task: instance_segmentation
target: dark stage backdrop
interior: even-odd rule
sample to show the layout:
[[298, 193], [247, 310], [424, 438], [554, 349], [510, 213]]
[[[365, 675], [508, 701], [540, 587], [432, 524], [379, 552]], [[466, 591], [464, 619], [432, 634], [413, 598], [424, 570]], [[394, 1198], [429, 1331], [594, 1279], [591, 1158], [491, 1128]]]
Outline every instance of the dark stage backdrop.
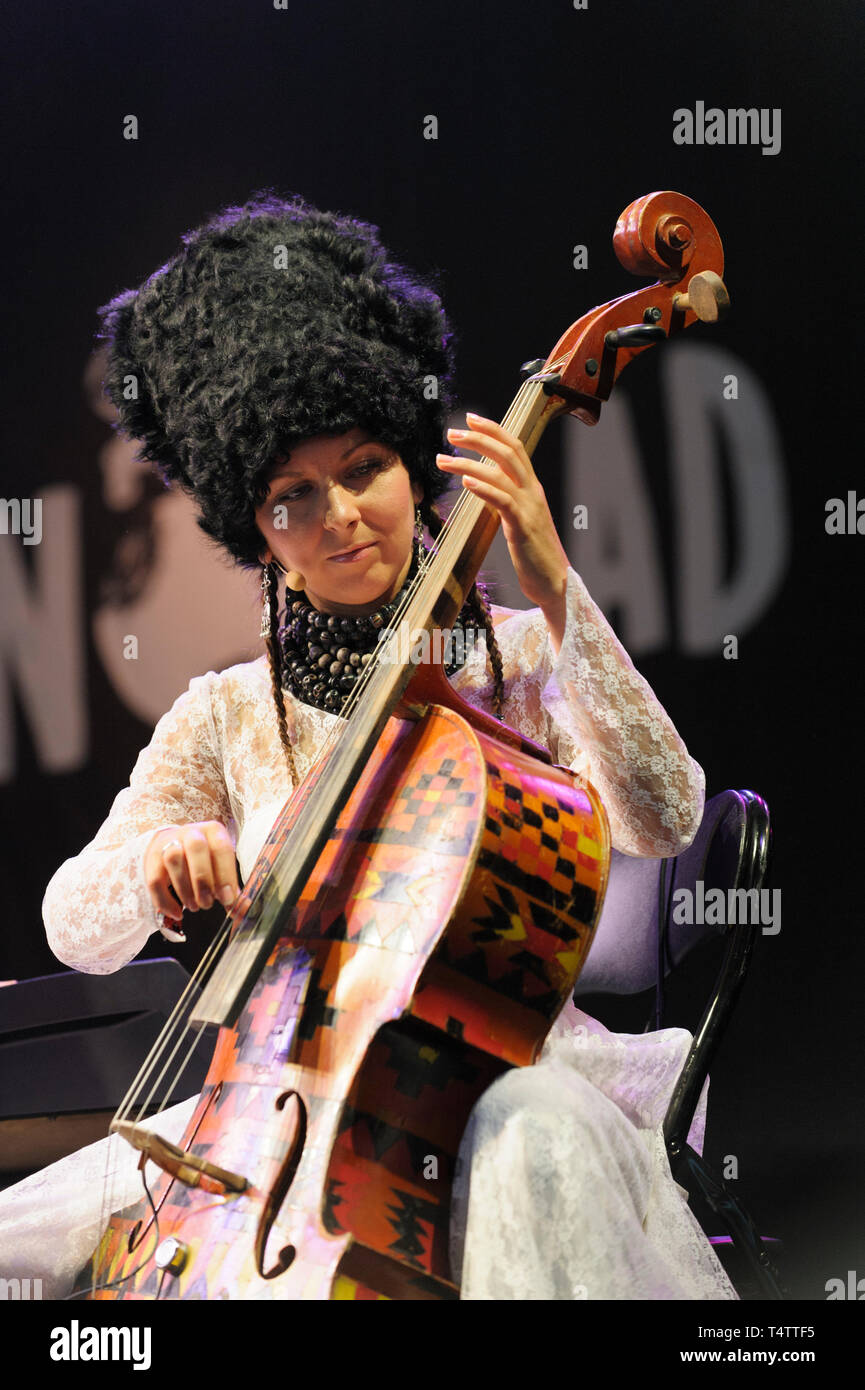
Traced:
[[[36, 0], [5, 8], [2, 88], [7, 117], [4, 322], [7, 338], [0, 549], [0, 762], [4, 903], [0, 978], [24, 978], [60, 968], [44, 943], [39, 904], [52, 870], [93, 836], [159, 715], [195, 674], [258, 654], [255, 589], [208, 550], [184, 501], [163, 492], [112, 433], [93, 354], [96, 306], [151, 272], [176, 250], [182, 231], [266, 185], [377, 223], [394, 255], [435, 273], [458, 332], [460, 406], [501, 417], [516, 389], [521, 362], [548, 353], [563, 328], [593, 305], [639, 287], [613, 255], [612, 227], [628, 202], [655, 189], [677, 189], [703, 204], [723, 237], [732, 315], [637, 359], [593, 431], [569, 418], [552, 426], [535, 457], [567, 550], [707, 774], [708, 791], [750, 786], [766, 797], [773, 817], [780, 930], [763, 935], [734, 1029], [713, 1072], [709, 1154], [737, 1158], [740, 1188], [765, 1231], [783, 1237], [793, 1292], [823, 1301], [828, 1279], [864, 1273], [860, 993], [865, 955], [858, 871], [862, 792], [860, 650], [865, 486], [854, 425], [862, 400], [856, 349], [861, 326], [861, 7], [849, 2], [662, 6], [630, 0], [406, 3], [235, 4], [233, 0], [67, 5]], [[752, 108], [763, 118], [751, 141], [722, 144], [712, 110]], [[500, 601], [526, 607], [501, 545], [490, 556]], [[842, 498], [847, 533], [827, 531], [827, 502]], [[183, 958], [190, 966], [209, 929], [201, 924]], [[578, 505], [588, 506], [587, 530], [572, 525]]]

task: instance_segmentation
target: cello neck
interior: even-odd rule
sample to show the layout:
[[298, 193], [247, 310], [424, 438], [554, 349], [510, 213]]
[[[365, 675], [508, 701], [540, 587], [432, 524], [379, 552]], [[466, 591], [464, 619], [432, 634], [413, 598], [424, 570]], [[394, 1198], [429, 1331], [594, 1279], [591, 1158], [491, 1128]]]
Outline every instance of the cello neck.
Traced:
[[[266, 873], [244, 893], [245, 910], [236, 931], [194, 1008], [192, 1022], [234, 1026], [337, 820], [367, 763], [386, 723], [407, 688], [415, 669], [410, 655], [415, 636], [423, 630], [450, 629], [462, 609], [499, 526], [498, 513], [464, 489], [395, 617], [396, 627], [391, 636], [378, 647], [364, 677], [363, 689], [334, 749], [326, 749], [302, 786], [302, 806], [287, 835], [283, 833], [285, 818], [298, 812], [294, 797], [281, 814], [269, 838], [280, 847]], [[502, 422], [531, 453], [549, 420], [562, 411], [562, 402], [544, 394], [544, 379], [539, 377], [524, 382]]]
[[[425, 566], [423, 582], [417, 593], [418, 605], [407, 618], [411, 626], [450, 628], [464, 605], [500, 524], [499, 514], [473, 494], [464, 489], [432, 547], [431, 556]], [[545, 393], [545, 385], [556, 378], [547, 370], [522, 383], [501, 424], [519, 439], [530, 458], [547, 424], [566, 408], [562, 399]], [[482, 457], [480, 463], [491, 465], [491, 461]]]

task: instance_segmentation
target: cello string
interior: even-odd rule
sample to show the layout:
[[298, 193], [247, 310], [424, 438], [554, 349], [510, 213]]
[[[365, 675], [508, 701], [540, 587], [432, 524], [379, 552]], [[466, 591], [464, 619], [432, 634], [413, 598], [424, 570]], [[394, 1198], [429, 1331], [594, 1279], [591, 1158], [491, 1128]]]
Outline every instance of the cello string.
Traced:
[[[159, 1037], [132, 1082], [115, 1116], [116, 1121], [125, 1121], [134, 1103], [136, 1090], [143, 1087], [158, 1061], [157, 1049], [171, 1029], [177, 1027], [179, 1017], [193, 1001], [192, 996], [200, 980], [206, 973], [211, 962], [223, 946], [230, 930], [231, 919], [226, 915], [215, 936], [187, 982]], [[138, 1119], [154, 1095], [152, 1090], [150, 1095], [141, 1105]], [[160, 1105], [158, 1113], [165, 1107]]]
[[[177, 1018], [193, 1003], [193, 995], [200, 981], [205, 975], [214, 958], [223, 947], [227, 939], [231, 924], [230, 918], [226, 915], [211, 942], [187, 983], [166, 1025], [169, 1029], [176, 1026]], [[134, 1090], [143, 1086], [154, 1066], [152, 1053], [141, 1068], [130, 1089]], [[126, 1117], [119, 1112], [120, 1119]]]
[[[454, 544], [466, 540], [479, 508], [485, 504], [463, 488], [443, 529], [447, 534], [446, 539], [456, 538]], [[343, 709], [340, 722], [334, 726], [319, 755], [324, 758], [334, 750], [345, 733], [346, 723], [360, 702], [375, 672], [376, 662], [370, 662], [364, 668]], [[433, 550], [423, 554], [418, 570], [392, 620], [396, 624], [405, 614], [427, 576], [440, 551], [441, 532]], [[504, 427], [521, 428], [538, 389], [536, 384], [523, 383], [503, 421]], [[126, 1104], [131, 1109], [133, 1092], [143, 1087], [171, 1042], [173, 1028], [178, 1027], [178, 1009], [167, 1024], [165, 1032], [158, 1042], [155, 1054], [151, 1054], [150, 1067], [145, 1067], [133, 1083]], [[151, 1104], [155, 1092], [183, 1039], [181, 1035], [146, 1099], [141, 1104], [142, 1111]], [[209, 964], [209, 954], [192, 977], [190, 988], [197, 983]], [[331, 778], [339, 775], [337, 768], [332, 768]], [[490, 460], [483, 456], [481, 463], [491, 464]], [[166, 1107], [164, 1100], [157, 1113]], [[200, 1033], [200, 1029], [193, 1043], [193, 1049]], [[322, 784], [324, 789], [327, 781], [323, 776]], [[181, 1002], [186, 1000], [186, 990]]]
[[[443, 528], [429, 552], [423, 553], [418, 569], [392, 619], [396, 625], [403, 618], [439, 556], [443, 538], [457, 546], [468, 538], [478, 511], [486, 503], [463, 488]], [[179, 1017], [189, 995], [206, 971], [214, 955], [222, 946], [232, 922], [226, 916], [221, 931], [196, 969], [149, 1057], [130, 1087], [116, 1118], [133, 1107], [135, 1089], [143, 1087], [171, 1042], [173, 1030], [183, 1028]], [[360, 702], [379, 665], [374, 659], [364, 667], [342, 710], [339, 723], [335, 725], [319, 753], [319, 759], [330, 756], [345, 736], [348, 721]], [[518, 433], [525, 422], [540, 386], [530, 381], [522, 384], [502, 421], [504, 427]], [[141, 1103], [139, 1116], [151, 1103], [160, 1083], [184, 1039], [196, 1027], [187, 1023], [145, 1100]], [[187, 1065], [205, 1025], [201, 1024], [195, 1033], [186, 1058], [155, 1114], [161, 1113]], [[327, 783], [339, 775], [338, 770], [328, 766], [322, 775], [321, 786], [325, 791]], [[479, 463], [493, 466], [493, 461], [482, 455]], [[287, 810], [295, 798], [292, 794], [283, 810]]]
[[[158, 1117], [166, 1107], [189, 1063], [204, 1027], [203, 1023], [196, 1029], [183, 1018], [192, 993], [223, 945], [230, 929], [230, 919], [226, 916], [219, 932], [195, 971], [165, 1026], [157, 1045], [133, 1082], [115, 1118], [120, 1119], [131, 1111], [138, 1090], [140, 1103], [136, 1123], [151, 1105], [158, 1088], [173, 1062], [186, 1037], [192, 1036], [186, 1056], [175, 1073], [171, 1084], [161, 1099], [156, 1113]], [[477, 496], [462, 487], [459, 497], [429, 552], [422, 552], [417, 572], [392, 620], [397, 627], [435, 564], [445, 543], [452, 542], [455, 547], [467, 538], [483, 503]], [[321, 752], [318, 757], [328, 757], [345, 736], [349, 720], [362, 699], [379, 663], [375, 659], [366, 665]], [[501, 423], [517, 432], [525, 420], [535, 393], [525, 382]], [[161, 1062], [162, 1066], [146, 1097], [140, 1100], [140, 1093]], [[492, 461], [481, 455], [480, 463], [492, 467]], [[103, 1185], [103, 1197], [108, 1198], [106, 1181]], [[167, 1052], [176, 1033], [174, 1047]], [[146, 1182], [142, 1167], [142, 1181]], [[338, 775], [334, 767], [332, 776]]]
[[[180, 1017], [189, 1006], [199, 976], [206, 972], [209, 963], [220, 950], [228, 934], [230, 919], [226, 916], [217, 933], [174, 1007], [158, 1039], [127, 1091], [114, 1118], [114, 1122], [122, 1122], [131, 1111], [135, 1102], [135, 1090], [144, 1086], [148, 1072], [153, 1069], [170, 1041], [172, 1029], [179, 1030]], [[106, 1144], [105, 1163], [103, 1174], [100, 1224], [104, 1231], [116, 1206], [114, 1173], [110, 1174], [108, 1170], [111, 1159], [111, 1146]], [[186, 1069], [201, 1032], [201, 1027], [193, 1040], [189, 1051], [168, 1093], [169, 1097]], [[154, 1086], [149, 1097], [141, 1101], [134, 1122], [137, 1126], [153, 1098]], [[164, 1097], [156, 1112], [157, 1117], [165, 1109], [168, 1097]], [[182, 1031], [174, 1050], [182, 1044], [184, 1035]], [[143, 1168], [141, 1175], [146, 1188]], [[95, 1262], [98, 1246], [93, 1258]], [[190, 1031], [188, 1023], [185, 1031]]]
[[[132, 1110], [136, 1088], [141, 1091], [167, 1051], [174, 1034], [178, 1034], [172, 1050], [139, 1110], [139, 1119], [152, 1102], [154, 1096], [186, 1037], [193, 1036], [189, 1048], [157, 1110], [157, 1115], [165, 1109], [185, 1070], [206, 1025], [202, 1023], [197, 1029], [182, 1019], [194, 990], [225, 943], [232, 924], [226, 915], [219, 931], [192, 976], [165, 1026], [156, 1047], [134, 1081], [119, 1109], [117, 1118]], [[422, 551], [418, 570], [392, 621], [397, 623], [405, 617], [420, 588], [432, 571], [446, 542], [457, 545], [468, 537], [484, 502], [463, 486], [449, 516], [428, 552]], [[358, 706], [380, 663], [374, 658], [364, 668], [319, 756], [329, 758], [347, 732], [349, 720]], [[540, 387], [535, 383], [523, 383], [502, 422], [505, 427], [519, 431]], [[482, 455], [479, 462], [490, 467], [494, 462]], [[106, 1180], [103, 1184], [103, 1198], [107, 1198], [109, 1185]], [[140, 1174], [147, 1192], [144, 1163]], [[299, 785], [289, 798], [288, 807], [299, 790]], [[328, 764], [324, 770], [322, 781], [327, 782]]]
[[185, 1030], [179, 1034], [173, 1050], [166, 1060], [162, 1070], [156, 1080], [148, 1098], [141, 1107], [142, 1112], [147, 1109], [166, 1072], [171, 1065], [178, 1050], [183, 1044], [189, 1038], [189, 1046], [185, 1056], [175, 1071], [172, 1082], [161, 1099], [155, 1117], [161, 1115], [168, 1106], [170, 1100], [193, 1056], [202, 1033], [207, 1025], [207, 1023], [187, 1024]]
[[[420, 562], [418, 570], [391, 621], [396, 626], [404, 618], [422, 585], [429, 576], [438, 558], [443, 545], [442, 537], [449, 541], [456, 537], [455, 546], [462, 546], [470, 533], [479, 511], [486, 504], [464, 488], [433, 548]], [[373, 660], [364, 667], [342, 710], [341, 717], [324, 743], [318, 755], [320, 759], [328, 756], [338, 745], [347, 732], [347, 722], [354, 712], [379, 668], [379, 661]], [[540, 387], [538, 383], [524, 382], [503, 420], [504, 426], [522, 428]], [[322, 774], [319, 785], [324, 792], [336, 780], [341, 779], [341, 768], [329, 761]], [[480, 462], [492, 465], [493, 461], [483, 456]]]

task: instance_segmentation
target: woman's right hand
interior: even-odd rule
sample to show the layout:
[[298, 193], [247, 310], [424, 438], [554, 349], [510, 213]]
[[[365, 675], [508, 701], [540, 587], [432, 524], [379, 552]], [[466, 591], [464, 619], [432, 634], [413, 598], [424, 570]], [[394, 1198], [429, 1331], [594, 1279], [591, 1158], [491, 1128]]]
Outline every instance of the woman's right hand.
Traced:
[[193, 911], [210, 908], [216, 898], [227, 908], [236, 900], [239, 892], [234, 846], [225, 826], [216, 820], [171, 827], [158, 831], [149, 844], [144, 856], [144, 874], [155, 910], [173, 921], [180, 921], [184, 908]]

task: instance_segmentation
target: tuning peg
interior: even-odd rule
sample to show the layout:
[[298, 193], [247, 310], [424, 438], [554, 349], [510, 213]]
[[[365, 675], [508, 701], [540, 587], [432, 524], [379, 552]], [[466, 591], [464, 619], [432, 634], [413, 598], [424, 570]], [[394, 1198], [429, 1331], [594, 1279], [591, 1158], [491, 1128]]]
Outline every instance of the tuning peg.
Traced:
[[605, 348], [613, 350], [620, 348], [629, 348], [646, 345], [658, 341], [664, 340], [667, 336], [664, 328], [658, 324], [634, 324], [611, 330], [605, 334], [604, 342]]
[[724, 283], [718, 275], [712, 271], [705, 271], [694, 274], [688, 284], [686, 294], [675, 294], [673, 302], [674, 310], [683, 313], [688, 310], [694, 313], [699, 320], [705, 322], [716, 322], [725, 316], [730, 307], [730, 299]]
[[524, 380], [534, 379], [541, 384], [545, 394], [550, 395], [555, 394], [555, 390], [561, 378], [561, 374], [557, 372], [548, 372], [542, 375], [542, 370], [545, 365], [545, 359], [539, 358], [523, 363], [520, 369], [520, 374]]

